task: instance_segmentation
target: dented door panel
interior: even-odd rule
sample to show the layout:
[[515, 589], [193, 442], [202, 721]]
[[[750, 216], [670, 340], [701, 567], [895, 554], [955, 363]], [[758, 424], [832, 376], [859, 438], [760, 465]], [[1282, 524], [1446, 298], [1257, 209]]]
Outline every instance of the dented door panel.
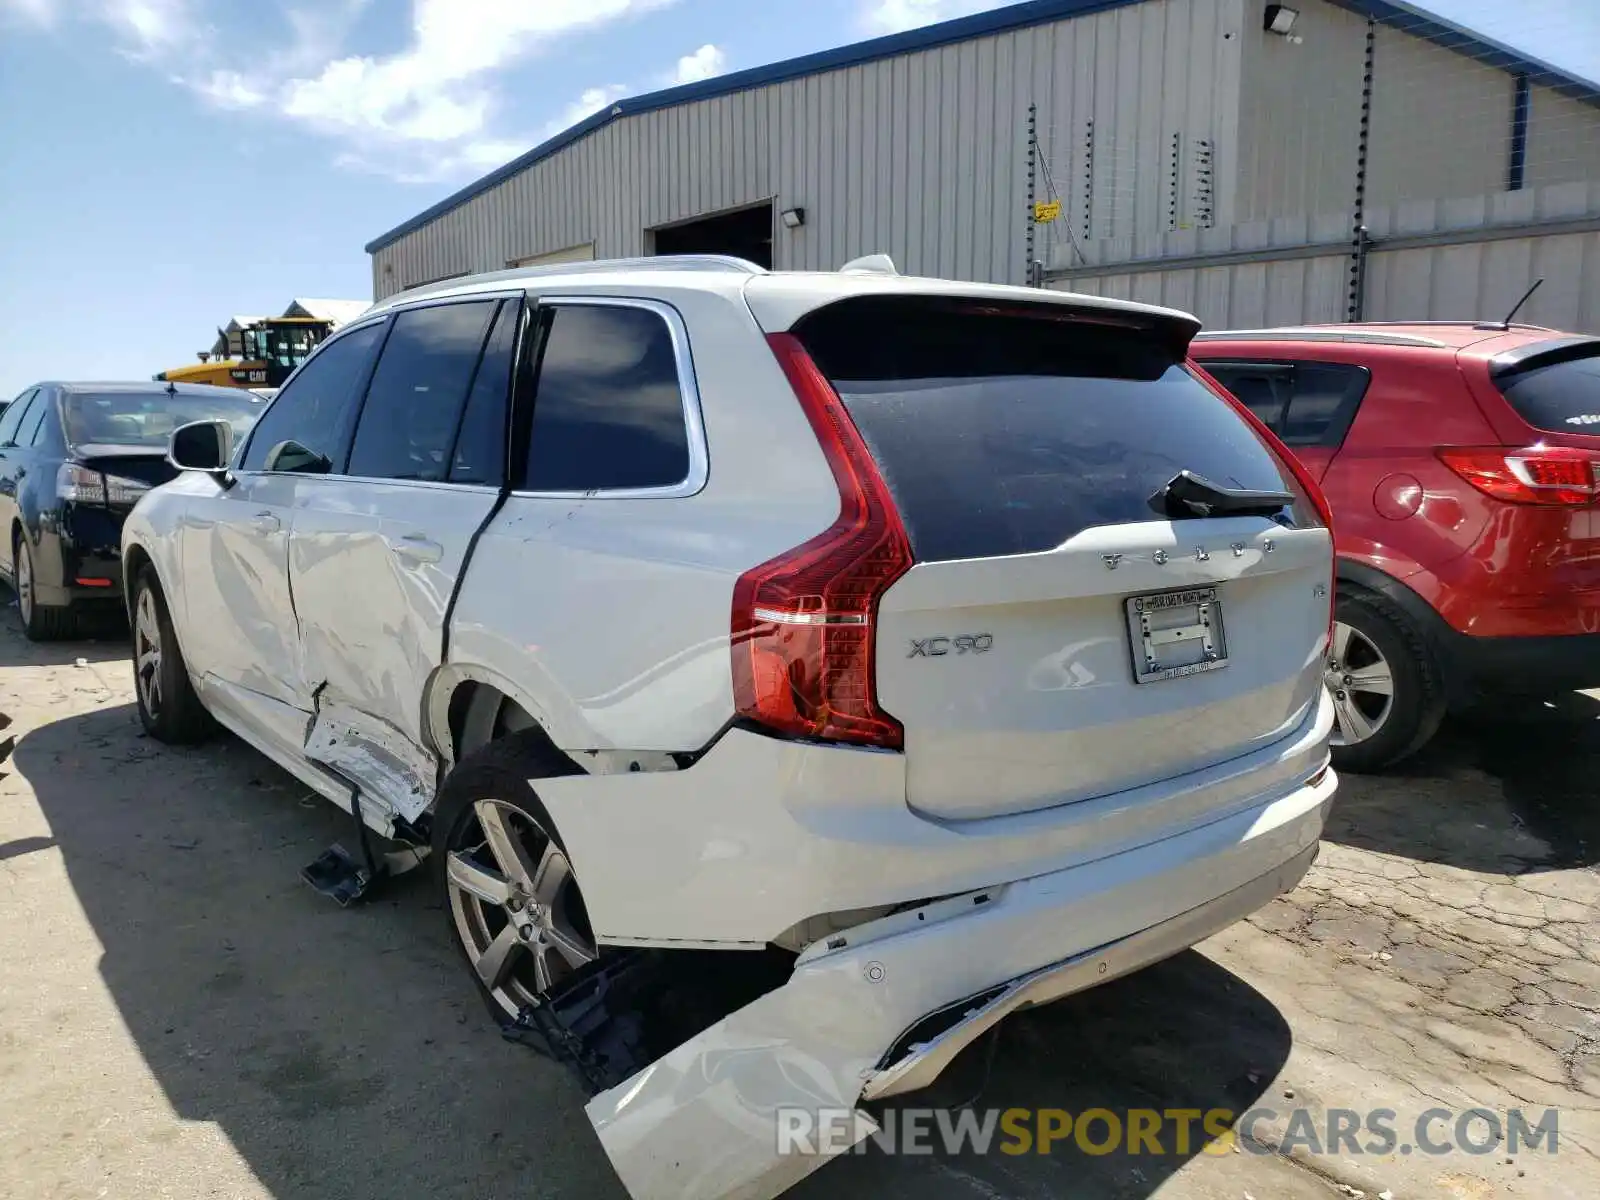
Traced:
[[297, 496], [288, 568], [299, 629], [298, 662], [314, 700], [317, 717], [306, 746], [307, 756], [336, 767], [401, 815], [413, 819], [431, 799], [437, 762], [424, 729], [423, 696], [444, 652], [444, 621], [474, 533], [493, 509], [496, 493], [487, 488], [406, 481], [376, 481], [326, 477], [304, 480]]
[[303, 711], [309, 711], [309, 694], [297, 669], [295, 609], [289, 587], [288, 548], [296, 480], [292, 475], [241, 473], [230, 488], [224, 488], [212, 478], [195, 473], [173, 485], [193, 492], [185, 498], [183, 521], [179, 527], [185, 624], [181, 635], [189, 668]]

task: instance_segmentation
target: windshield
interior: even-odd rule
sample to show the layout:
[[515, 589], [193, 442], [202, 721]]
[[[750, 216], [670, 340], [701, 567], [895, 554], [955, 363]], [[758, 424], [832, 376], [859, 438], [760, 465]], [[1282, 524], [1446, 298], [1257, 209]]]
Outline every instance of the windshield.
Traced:
[[212, 419], [228, 419], [237, 445], [267, 407], [266, 401], [246, 391], [237, 396], [132, 392], [107, 394], [70, 394], [61, 402], [65, 438], [71, 445], [100, 444], [164, 447], [175, 429], [190, 422]]
[[271, 362], [288, 369], [298, 366], [324, 338], [325, 332], [321, 326], [307, 324], [267, 323], [242, 330], [241, 334], [243, 355], [246, 360]]

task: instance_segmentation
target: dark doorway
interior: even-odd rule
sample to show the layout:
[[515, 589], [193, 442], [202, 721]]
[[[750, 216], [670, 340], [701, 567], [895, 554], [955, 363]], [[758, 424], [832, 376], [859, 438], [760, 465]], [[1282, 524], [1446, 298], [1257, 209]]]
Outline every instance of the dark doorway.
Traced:
[[694, 254], [726, 254], [746, 259], [764, 268], [772, 269], [773, 206], [767, 203], [654, 230], [654, 252], [658, 255]]

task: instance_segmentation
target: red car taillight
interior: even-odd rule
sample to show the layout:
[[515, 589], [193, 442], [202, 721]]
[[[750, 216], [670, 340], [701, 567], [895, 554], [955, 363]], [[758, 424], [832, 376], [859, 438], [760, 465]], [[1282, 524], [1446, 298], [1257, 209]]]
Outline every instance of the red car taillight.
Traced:
[[736, 709], [741, 716], [784, 734], [897, 748], [903, 745], [903, 726], [877, 704], [874, 679], [874, 624], [879, 597], [914, 564], [909, 539], [879, 471], [840, 398], [793, 334], [773, 334], [767, 338], [813, 429], [833, 473], [840, 495], [840, 513], [833, 525], [815, 537], [743, 574], [735, 585], [732, 610], [732, 670]]
[[1592, 452], [1565, 447], [1536, 446], [1513, 451], [1502, 447], [1470, 448], [1447, 447], [1438, 449], [1438, 457], [1454, 472], [1478, 490], [1494, 498], [1511, 503], [1560, 506], [1584, 506], [1600, 500], [1600, 457]]
[[[1243, 403], [1226, 390], [1204, 370], [1202, 365], [1190, 362], [1194, 373], [1216, 394], [1227, 402], [1254, 430], [1293, 477], [1295, 489], [1312, 508], [1319, 523], [1329, 531], [1330, 541], [1335, 533], [1331, 507], [1318, 481], [1280, 438]], [[1332, 647], [1337, 597], [1337, 566], [1331, 571], [1328, 587], [1328, 625], [1325, 650]]]

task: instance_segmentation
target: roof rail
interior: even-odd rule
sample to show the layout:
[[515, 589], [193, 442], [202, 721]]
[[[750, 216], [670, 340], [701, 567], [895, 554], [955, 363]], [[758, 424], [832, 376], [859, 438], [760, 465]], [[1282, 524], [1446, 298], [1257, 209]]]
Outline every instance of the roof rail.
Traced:
[[1447, 348], [1447, 343], [1424, 336], [1355, 329], [1342, 330], [1325, 327], [1279, 327], [1281, 328], [1225, 331], [1205, 331], [1196, 335], [1195, 341], [1225, 340], [1238, 341], [1297, 341]]
[[736, 272], [752, 275], [767, 274], [766, 269], [748, 260], [728, 255], [702, 254], [686, 254], [629, 258], [599, 259], [559, 264], [521, 266], [486, 272], [461, 274], [405, 288], [377, 301], [378, 305], [400, 299], [410, 300], [422, 296], [442, 293], [464, 287], [544, 277], [623, 271], [671, 271]]

